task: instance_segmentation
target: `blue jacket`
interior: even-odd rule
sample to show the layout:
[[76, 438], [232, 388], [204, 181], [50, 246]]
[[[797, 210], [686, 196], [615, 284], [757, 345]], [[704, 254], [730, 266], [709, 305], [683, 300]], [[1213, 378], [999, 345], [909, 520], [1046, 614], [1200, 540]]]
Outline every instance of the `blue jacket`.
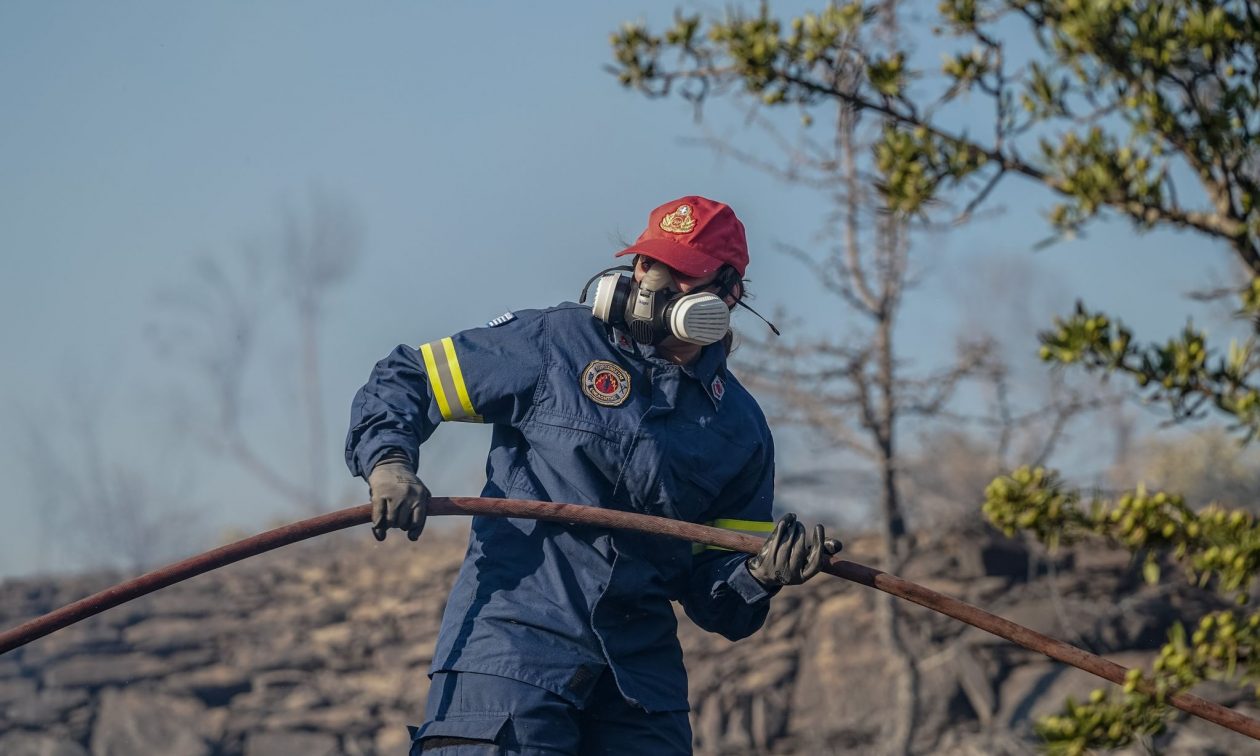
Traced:
[[[726, 369], [723, 345], [708, 345], [694, 364], [680, 368], [593, 317], [588, 307], [567, 303], [550, 309], [521, 311], [415, 349], [402, 345], [380, 362], [354, 400], [345, 456], [352, 474], [365, 477], [386, 453], [402, 451], [414, 467], [419, 447], [443, 420], [486, 422], [494, 425], [483, 496], [583, 504], [701, 522], [765, 536], [772, 528], [773, 443], [764, 417], [753, 398]], [[580, 706], [608, 664], [624, 697], [648, 711], [687, 711], [687, 683], [671, 600], [679, 601], [696, 625], [737, 641], [763, 625], [771, 594], [747, 573], [744, 555], [636, 533], [511, 518], [476, 517], [468, 550], [445, 610], [431, 671], [467, 671], [500, 675], [547, 689]]]

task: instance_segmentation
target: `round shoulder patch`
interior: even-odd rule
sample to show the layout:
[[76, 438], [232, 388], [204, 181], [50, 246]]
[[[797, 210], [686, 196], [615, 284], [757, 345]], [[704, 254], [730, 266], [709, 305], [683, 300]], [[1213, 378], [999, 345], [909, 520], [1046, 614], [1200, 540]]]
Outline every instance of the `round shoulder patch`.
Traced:
[[613, 362], [605, 360], [596, 360], [589, 363], [584, 370], [581, 381], [583, 391], [591, 399], [602, 406], [619, 406], [625, 402], [630, 393], [630, 377], [625, 369]]

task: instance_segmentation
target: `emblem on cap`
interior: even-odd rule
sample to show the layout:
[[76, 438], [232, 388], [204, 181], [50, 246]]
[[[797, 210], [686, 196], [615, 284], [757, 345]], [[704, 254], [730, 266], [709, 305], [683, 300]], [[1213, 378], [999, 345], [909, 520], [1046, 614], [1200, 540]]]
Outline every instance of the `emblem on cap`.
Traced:
[[582, 389], [587, 396], [600, 405], [613, 407], [622, 405], [629, 396], [630, 386], [630, 375], [620, 366], [607, 360], [595, 360], [587, 365], [582, 375]]
[[677, 209], [663, 217], [659, 225], [661, 229], [667, 232], [678, 234], [689, 233], [694, 229], [696, 222], [693, 215], [691, 206], [687, 204], [682, 204]]

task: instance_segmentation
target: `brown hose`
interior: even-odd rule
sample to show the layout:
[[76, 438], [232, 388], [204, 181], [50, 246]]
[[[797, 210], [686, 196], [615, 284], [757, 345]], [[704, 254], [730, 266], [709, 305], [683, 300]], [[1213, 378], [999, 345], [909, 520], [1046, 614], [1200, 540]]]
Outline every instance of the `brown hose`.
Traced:
[[[360, 505], [277, 528], [144, 574], [0, 633], [0, 655], [45, 635], [133, 599], [197, 575], [288, 544], [370, 521], [370, 505]], [[1117, 684], [1124, 684], [1126, 668], [1100, 657], [920, 585], [857, 563], [832, 557], [823, 571], [916, 603]], [[435, 515], [484, 515], [507, 516], [617, 528], [667, 536], [752, 554], [760, 548], [762, 539], [725, 530], [676, 520], [588, 506], [519, 500], [463, 497], [434, 497], [429, 512]], [[1184, 692], [1170, 698], [1169, 703], [1179, 709], [1260, 741], [1260, 723], [1225, 707]]]

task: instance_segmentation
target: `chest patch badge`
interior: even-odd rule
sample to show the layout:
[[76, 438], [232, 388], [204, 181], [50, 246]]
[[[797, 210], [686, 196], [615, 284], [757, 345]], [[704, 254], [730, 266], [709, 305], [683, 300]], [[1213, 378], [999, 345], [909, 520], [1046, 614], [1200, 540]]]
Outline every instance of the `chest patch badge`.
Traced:
[[583, 372], [581, 383], [583, 391], [590, 399], [601, 405], [613, 407], [622, 405], [630, 394], [630, 375], [620, 366], [607, 360], [595, 360], [588, 364]]
[[723, 379], [719, 376], [715, 376], [710, 387], [712, 396], [716, 401], [721, 401], [725, 392], [725, 387]]

